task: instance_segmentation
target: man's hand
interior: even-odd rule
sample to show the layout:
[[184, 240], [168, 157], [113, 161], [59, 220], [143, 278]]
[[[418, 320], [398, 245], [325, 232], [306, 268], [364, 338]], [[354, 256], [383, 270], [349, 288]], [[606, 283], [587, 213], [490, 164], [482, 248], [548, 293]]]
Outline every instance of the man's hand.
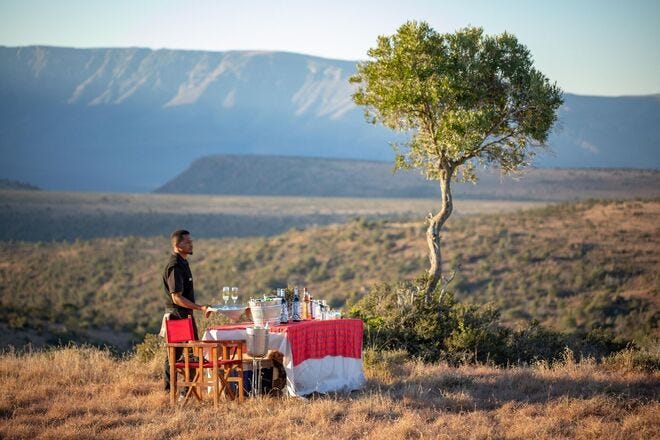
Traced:
[[204, 314], [205, 318], [207, 318], [211, 315], [212, 311], [210, 310], [208, 305], [205, 305], [201, 307]]

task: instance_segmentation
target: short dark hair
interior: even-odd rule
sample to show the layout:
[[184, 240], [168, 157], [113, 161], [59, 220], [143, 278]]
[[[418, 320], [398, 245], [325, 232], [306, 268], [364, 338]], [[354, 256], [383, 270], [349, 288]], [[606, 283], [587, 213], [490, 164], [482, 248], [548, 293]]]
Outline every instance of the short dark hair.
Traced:
[[170, 239], [172, 246], [178, 245], [183, 239], [185, 235], [190, 235], [189, 231], [182, 229], [180, 229], [175, 231], [170, 235]]

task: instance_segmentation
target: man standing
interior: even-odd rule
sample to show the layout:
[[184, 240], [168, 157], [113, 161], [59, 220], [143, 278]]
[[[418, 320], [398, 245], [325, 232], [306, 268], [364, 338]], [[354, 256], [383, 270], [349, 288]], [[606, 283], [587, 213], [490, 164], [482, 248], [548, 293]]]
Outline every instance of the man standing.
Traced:
[[[193, 310], [203, 311], [207, 317], [210, 313], [207, 306], [196, 305], [192, 274], [187, 260], [188, 256], [193, 254], [193, 241], [188, 230], [177, 230], [172, 233], [170, 237], [173, 252], [163, 272], [163, 281], [166, 297], [166, 313], [169, 314], [169, 319], [185, 319], [193, 316]], [[166, 392], [170, 389], [170, 377], [169, 360], [166, 355], [164, 367], [164, 388]], [[182, 349], [177, 349], [176, 355], [177, 359], [182, 353]], [[197, 329], [193, 317], [193, 326], [196, 335]]]

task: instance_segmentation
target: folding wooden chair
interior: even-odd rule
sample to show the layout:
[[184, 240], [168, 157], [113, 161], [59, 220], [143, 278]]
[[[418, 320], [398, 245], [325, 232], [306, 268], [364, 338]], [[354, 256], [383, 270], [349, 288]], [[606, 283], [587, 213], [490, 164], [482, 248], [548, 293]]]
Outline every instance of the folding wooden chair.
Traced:
[[[221, 378], [223, 385], [219, 392], [225, 391], [233, 400], [237, 397], [239, 402], [243, 402], [244, 397], [243, 378], [243, 345], [245, 341], [241, 340], [220, 340], [216, 341], [208, 341], [208, 343], [212, 343], [220, 345], [221, 349], [221, 358], [219, 362], [223, 376]], [[236, 386], [235, 391], [228, 385], [235, 382]]]
[[[166, 336], [170, 370], [170, 398], [171, 404], [176, 404], [179, 387], [188, 387], [183, 403], [187, 403], [191, 396], [195, 396], [199, 401], [203, 400], [204, 388], [209, 388], [215, 405], [219, 404], [219, 396], [223, 393], [232, 400], [237, 397], [227, 382], [236, 382], [239, 390], [238, 397], [239, 402], [243, 402], [242, 357], [242, 341], [198, 341], [193, 328], [192, 318], [166, 321]], [[177, 349], [183, 349], [183, 359], [177, 359], [176, 353]], [[230, 375], [234, 371], [240, 371], [239, 377]], [[181, 373], [183, 380], [178, 380], [177, 373]], [[205, 370], [210, 370], [210, 377], [206, 374]], [[236, 342], [240, 343], [237, 349]]]

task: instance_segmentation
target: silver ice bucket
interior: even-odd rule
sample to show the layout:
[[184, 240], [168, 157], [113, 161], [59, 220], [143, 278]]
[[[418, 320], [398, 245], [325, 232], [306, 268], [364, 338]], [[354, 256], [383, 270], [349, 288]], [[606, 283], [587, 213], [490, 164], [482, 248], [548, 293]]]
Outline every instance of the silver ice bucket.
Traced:
[[262, 357], [267, 355], [268, 351], [268, 329], [260, 327], [246, 327], [247, 337], [246, 343], [247, 347], [247, 354], [253, 357]]

